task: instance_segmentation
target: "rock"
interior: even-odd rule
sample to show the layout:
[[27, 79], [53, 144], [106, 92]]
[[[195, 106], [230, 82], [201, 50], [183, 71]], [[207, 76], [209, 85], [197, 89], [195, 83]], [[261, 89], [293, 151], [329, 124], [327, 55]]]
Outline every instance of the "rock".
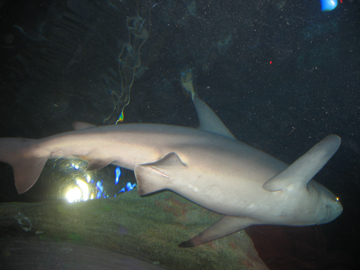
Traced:
[[[170, 269], [268, 269], [259, 257], [250, 238], [243, 230], [223, 238], [204, 245], [192, 248], [178, 248], [179, 244], [191, 238], [211, 225], [222, 216], [198, 206], [171, 192], [163, 192], [145, 197], [138, 197], [136, 190], [114, 198], [94, 200], [70, 204], [64, 201], [50, 201], [38, 203], [5, 203], [0, 205], [0, 244], [2, 251], [0, 257], [0, 264], [8, 263], [16, 259], [16, 255], [6, 243], [17, 241], [21, 245], [22, 241], [41, 241], [44, 246], [56, 243], [85, 246], [124, 255]], [[38, 256], [46, 256], [46, 254], [38, 254]], [[69, 250], [75, 250], [72, 246]]]

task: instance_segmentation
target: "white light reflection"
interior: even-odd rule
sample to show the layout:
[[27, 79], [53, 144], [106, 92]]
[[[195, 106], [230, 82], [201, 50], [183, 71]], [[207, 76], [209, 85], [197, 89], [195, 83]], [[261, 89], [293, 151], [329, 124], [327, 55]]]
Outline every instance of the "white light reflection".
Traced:
[[83, 201], [87, 201], [89, 198], [89, 189], [88, 185], [85, 181], [78, 179], [76, 181], [77, 184], [80, 188], [82, 192], [82, 199]]

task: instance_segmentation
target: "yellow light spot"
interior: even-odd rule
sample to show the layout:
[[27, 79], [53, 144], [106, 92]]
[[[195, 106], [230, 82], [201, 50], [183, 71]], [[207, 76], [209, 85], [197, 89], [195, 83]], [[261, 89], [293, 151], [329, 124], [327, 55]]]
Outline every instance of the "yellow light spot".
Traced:
[[340, 201], [339, 197], [336, 197], [335, 199], [338, 203]]

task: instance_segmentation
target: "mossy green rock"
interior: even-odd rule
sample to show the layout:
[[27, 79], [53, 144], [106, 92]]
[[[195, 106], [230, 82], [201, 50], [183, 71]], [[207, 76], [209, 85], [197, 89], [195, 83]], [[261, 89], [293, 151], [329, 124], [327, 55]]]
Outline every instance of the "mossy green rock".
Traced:
[[34, 203], [6, 203], [0, 205], [0, 240], [12, 238], [33, 238], [63, 242], [70, 242], [86, 246], [90, 246], [119, 253], [150, 262], [169, 269], [268, 269], [258, 256], [251, 240], [243, 230], [231, 235], [204, 245], [192, 248], [179, 248], [178, 245], [194, 236], [216, 222], [221, 216], [196, 205], [171, 192], [164, 192], [145, 197], [139, 197], [135, 190], [114, 198], [95, 200], [71, 204], [61, 201]]

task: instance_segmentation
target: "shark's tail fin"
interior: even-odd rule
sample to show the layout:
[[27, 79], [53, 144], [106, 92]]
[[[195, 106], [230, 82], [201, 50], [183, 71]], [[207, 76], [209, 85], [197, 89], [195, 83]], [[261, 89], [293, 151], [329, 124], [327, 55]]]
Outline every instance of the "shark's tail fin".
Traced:
[[16, 188], [19, 194], [23, 193], [30, 189], [35, 183], [38, 179], [45, 164], [51, 153], [45, 149], [41, 149], [38, 145], [38, 141], [33, 139], [13, 138], [0, 138], [0, 161], [10, 164], [13, 168]]

